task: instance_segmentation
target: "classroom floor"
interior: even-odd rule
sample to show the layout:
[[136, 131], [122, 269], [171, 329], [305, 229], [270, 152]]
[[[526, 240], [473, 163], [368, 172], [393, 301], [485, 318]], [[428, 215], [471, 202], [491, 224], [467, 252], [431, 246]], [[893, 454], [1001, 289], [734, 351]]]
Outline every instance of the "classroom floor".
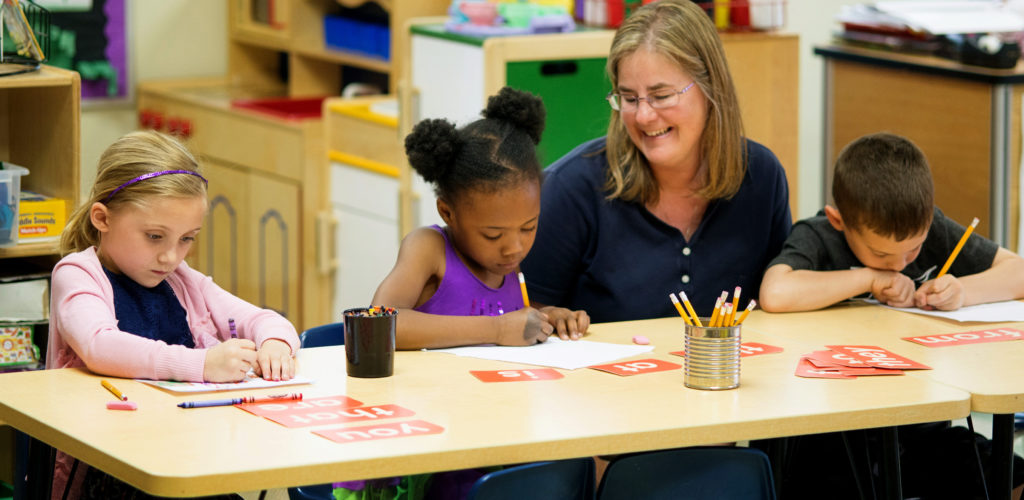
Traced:
[[[972, 417], [975, 429], [975, 431], [988, 437], [991, 437], [991, 414], [972, 413]], [[275, 489], [267, 492], [264, 500], [288, 500], [288, 494], [286, 489]], [[1015, 433], [1014, 446], [1015, 453], [1024, 456], [1024, 431], [1019, 431]], [[258, 500], [260, 491], [241, 493], [245, 500]], [[967, 427], [967, 422], [965, 418], [952, 422], [956, 425]]]

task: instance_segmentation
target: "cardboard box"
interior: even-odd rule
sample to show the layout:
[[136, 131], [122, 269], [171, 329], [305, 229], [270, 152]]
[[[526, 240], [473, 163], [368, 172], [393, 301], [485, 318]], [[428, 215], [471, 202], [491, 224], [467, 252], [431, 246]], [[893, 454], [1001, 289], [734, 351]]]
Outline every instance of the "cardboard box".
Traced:
[[58, 239], [66, 223], [66, 200], [50, 197], [29, 191], [22, 190], [20, 196], [18, 242], [38, 242]]

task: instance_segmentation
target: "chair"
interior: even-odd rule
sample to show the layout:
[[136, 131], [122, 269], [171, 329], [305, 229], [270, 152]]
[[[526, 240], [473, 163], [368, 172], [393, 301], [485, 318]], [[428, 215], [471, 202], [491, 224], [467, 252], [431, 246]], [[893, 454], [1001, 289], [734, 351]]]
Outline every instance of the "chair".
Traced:
[[736, 499], [749, 500], [753, 499], [774, 500], [775, 496], [771, 469], [767, 455], [762, 451], [750, 448], [715, 447], [711, 448], [683, 448], [622, 456], [612, 461], [606, 470], [599, 488], [597, 498], [601, 500], [613, 500], [642, 498], [647, 500], [670, 499], [706, 499], [723, 500]]
[[[344, 322], [321, 325], [308, 329], [300, 334], [300, 344], [302, 348], [344, 345]], [[289, 500], [334, 500], [332, 484], [326, 483], [288, 488]]]
[[467, 496], [467, 500], [516, 500], [525, 498], [563, 500], [592, 500], [594, 496], [595, 466], [592, 457], [532, 463], [512, 467], [487, 474], [476, 481]]

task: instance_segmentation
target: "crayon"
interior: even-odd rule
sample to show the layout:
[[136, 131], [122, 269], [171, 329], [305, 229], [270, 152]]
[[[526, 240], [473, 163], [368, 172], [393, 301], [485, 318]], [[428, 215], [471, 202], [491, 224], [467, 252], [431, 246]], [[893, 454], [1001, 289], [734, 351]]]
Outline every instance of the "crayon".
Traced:
[[178, 403], [178, 407], [187, 409], [226, 406], [232, 406], [238, 404], [283, 400], [301, 400], [303, 397], [301, 393], [289, 394], [274, 395], [261, 397], [249, 396], [238, 398], [201, 401], [186, 402]]
[[229, 329], [231, 338], [234, 339], [238, 338], [237, 331], [234, 319], [229, 317], [228, 321]]

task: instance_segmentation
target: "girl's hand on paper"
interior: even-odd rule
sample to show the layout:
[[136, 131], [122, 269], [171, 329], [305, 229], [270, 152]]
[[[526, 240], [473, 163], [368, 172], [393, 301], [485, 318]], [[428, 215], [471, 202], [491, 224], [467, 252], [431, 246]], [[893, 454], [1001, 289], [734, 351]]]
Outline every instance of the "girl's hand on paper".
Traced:
[[514, 312], [498, 316], [500, 326], [496, 343], [500, 345], [515, 346], [526, 346], [544, 342], [554, 331], [554, 327], [550, 324], [548, 316], [539, 310], [531, 308], [525, 308]]
[[295, 374], [295, 364], [291, 352], [291, 347], [283, 341], [276, 339], [269, 339], [264, 341], [257, 353], [257, 363], [254, 367], [256, 373], [261, 376], [266, 380], [274, 381], [289, 380], [293, 378]]
[[204, 366], [204, 381], [216, 383], [227, 382], [237, 382], [243, 380], [248, 372], [254, 367], [257, 358], [256, 347], [253, 341], [246, 339], [230, 339], [207, 350]]
[[915, 286], [912, 280], [908, 277], [900, 273], [892, 271], [883, 271], [879, 270], [872, 281], [871, 290], [874, 297], [881, 302], [893, 307], [911, 307], [915, 305], [914, 298]]
[[589, 315], [584, 311], [572, 311], [568, 309], [551, 306], [545, 306], [539, 310], [548, 316], [548, 321], [554, 328], [555, 332], [561, 340], [579, 340], [586, 332], [590, 323]]
[[915, 304], [922, 309], [934, 309], [950, 311], [963, 307], [965, 300], [963, 283], [954, 276], [947, 274], [936, 279], [924, 282], [914, 295]]

